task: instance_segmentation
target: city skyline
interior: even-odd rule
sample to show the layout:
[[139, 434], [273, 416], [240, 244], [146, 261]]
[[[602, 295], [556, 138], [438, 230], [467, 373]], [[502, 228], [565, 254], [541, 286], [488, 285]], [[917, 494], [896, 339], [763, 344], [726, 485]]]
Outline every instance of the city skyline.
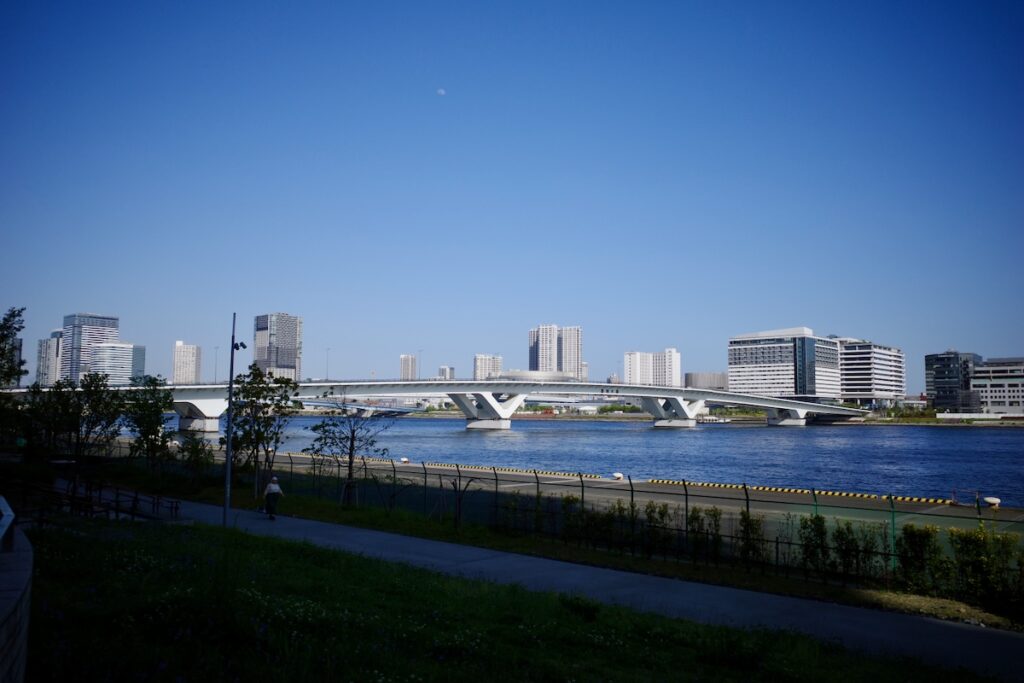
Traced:
[[[347, 375], [342, 378], [351, 379], [366, 379], [370, 378], [385, 379], [417, 379], [418, 367], [421, 360], [422, 349], [418, 354], [400, 354], [400, 370], [397, 376], [392, 377], [386, 373], [380, 374], [375, 370], [371, 370], [367, 375]], [[301, 340], [303, 323], [301, 316], [294, 316], [279, 313], [277, 314], [266, 314], [259, 316], [254, 316], [255, 327], [259, 327], [262, 318], [265, 326], [276, 316], [282, 316], [289, 326], [290, 338], [298, 337], [298, 346], [297, 355], [300, 360], [302, 344]], [[904, 364], [902, 360], [904, 353], [897, 345], [880, 345], [856, 336], [846, 337], [840, 337], [836, 335], [828, 335], [829, 338], [823, 340], [836, 343], [838, 349], [843, 342], [859, 342], [878, 349], [892, 349], [901, 355], [901, 369], [909, 378], [910, 372], [905, 366], [910, 366], [914, 364], [908, 361]], [[724, 370], [691, 369], [682, 367], [678, 362], [679, 352], [675, 349], [669, 348], [663, 352], [642, 354], [650, 357], [652, 363], [656, 361], [658, 356], [673, 352], [677, 359], [672, 366], [675, 372], [685, 370], [685, 374], [728, 373], [728, 361]], [[195, 353], [198, 364], [194, 371], [198, 374], [200, 383], [210, 382], [215, 379], [211, 376], [207, 376], [207, 369], [212, 373], [213, 369], [209, 368], [209, 361], [204, 364], [200, 347], [193, 345], [184, 345], [191, 353]], [[175, 341], [175, 353], [171, 355], [170, 369], [166, 374], [152, 367], [154, 364], [143, 360], [147, 374], [163, 376], [169, 382], [173, 383], [175, 359], [182, 342]], [[573, 331], [574, 339], [579, 339], [581, 327], [559, 328], [555, 325], [545, 326], [530, 329], [530, 339], [532, 340], [540, 328], [547, 327], [553, 328], [552, 340], [555, 347], [554, 358], [557, 362], [557, 351], [559, 332], [563, 329], [569, 329]], [[64, 316], [66, 324], [69, 319], [90, 318], [96, 318], [106, 321], [112, 321], [114, 325], [119, 325], [119, 316], [108, 316], [85, 313], [79, 313]], [[623, 353], [624, 358], [619, 364], [619, 372], [613, 372], [608, 375], [617, 375], [622, 383], [627, 383], [628, 371], [626, 367], [630, 356], [639, 353], [634, 351], [627, 351]], [[25, 368], [28, 372], [25, 383], [29, 384], [38, 380], [39, 366], [39, 360], [42, 356], [38, 355], [34, 366], [31, 359], [27, 359]], [[765, 332], [735, 335], [727, 342], [726, 354], [728, 358], [728, 349], [731, 344], [731, 339], [735, 338], [754, 337], [773, 334], [777, 332], [789, 332], [802, 329], [809, 333], [813, 332], [805, 328], [794, 328], [790, 330], [772, 330]], [[476, 377], [479, 364], [482, 359], [496, 359], [498, 368], [502, 367], [502, 355], [492, 356], [488, 354], [474, 354], [473, 373], [466, 377]], [[54, 336], [60, 340], [62, 329], [52, 331], [50, 337], [36, 340], [37, 347], [41, 351], [47, 343], [55, 341]], [[922, 386], [919, 391], [910, 387], [909, 380], [904, 379], [905, 393], [907, 398], [912, 398], [925, 393], [926, 386]], [[749, 387], [745, 387], [745, 393], [759, 393], [772, 394], [766, 387], [762, 387], [760, 392], [754, 391]], [[309, 379], [324, 379], [314, 374], [300, 377], [300, 382]], [[134, 346], [141, 351], [143, 359], [145, 358], [145, 345], [134, 344]], [[245, 355], [245, 351], [238, 351], [236, 355], [236, 362], [241, 363], [241, 358]], [[992, 358], [996, 359], [1003, 358], [992, 355], [978, 354], [986, 359]], [[447, 368], [453, 372], [452, 366], [442, 365], [439, 370], [439, 376], [443, 369]], [[451, 355], [442, 350], [438, 352], [440, 356]], [[923, 369], [925, 361], [925, 356], [921, 356], [921, 363]], [[59, 363], [68, 363], [61, 355]], [[590, 378], [590, 381], [604, 381], [599, 378]], [[645, 380], [637, 383], [643, 384], [652, 383]], [[115, 336], [119, 328], [115, 327]], [[21, 338], [24, 344], [25, 334]], [[136, 357], [136, 366], [138, 366], [138, 357]], [[214, 360], [214, 369], [218, 361]], [[226, 377], [220, 378], [226, 382]], [[527, 356], [529, 362], [530, 352]], [[63, 344], [60, 348], [63, 352]], [[652, 382], [656, 385], [660, 382]], [[588, 364], [584, 362], [584, 367]]]
[[[908, 393], [924, 391], [924, 355], [955, 348], [991, 357], [1020, 356], [1024, 321], [1016, 314], [1024, 204], [1018, 188], [1024, 173], [1023, 7], [1018, 4], [858, 5], [604, 5], [585, 12], [550, 4], [539, 13], [516, 7], [310, 6], [285, 10], [254, 5], [241, 21], [230, 7], [113, 4], [7, 4], [1, 7], [4, 93], [0, 109], [0, 224], [13, 250], [0, 274], [3, 307], [26, 306], [25, 349], [34, 349], [69, 311], [107, 312], [121, 319], [121, 337], [150, 348], [149, 371], [170, 377], [169, 344], [182, 338], [204, 348], [202, 377], [226, 376], [231, 313], [243, 321], [269, 310], [289, 310], [304, 318], [305, 376], [323, 376], [328, 358], [332, 377], [391, 376], [397, 355], [417, 348], [421, 369], [449, 363], [467, 370], [476, 353], [503, 355], [506, 367], [528, 367], [522, 333], [544, 320], [569, 321], [587, 330], [586, 355], [592, 380], [623, 373], [622, 353], [672, 342], [685, 354], [684, 372], [725, 371], [727, 339], [746, 330], [800, 326], [892, 344], [905, 352]], [[451, 276], [450, 263], [463, 264], [474, 285]], [[624, 246], [643, 235], [642, 258]], [[235, 359], [243, 367], [253, 359], [249, 348]]]

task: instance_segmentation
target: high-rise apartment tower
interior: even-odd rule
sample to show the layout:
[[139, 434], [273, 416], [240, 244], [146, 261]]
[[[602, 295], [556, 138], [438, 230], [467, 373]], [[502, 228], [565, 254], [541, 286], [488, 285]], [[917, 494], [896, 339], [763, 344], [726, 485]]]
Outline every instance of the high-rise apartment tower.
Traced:
[[38, 340], [36, 380], [41, 386], [51, 386], [56, 383], [60, 376], [61, 351], [63, 331], [59, 329], [51, 332], [50, 338]]
[[498, 377], [502, 374], [503, 357], [499, 355], [477, 354], [474, 357], [474, 361], [473, 380], [486, 380]]
[[578, 326], [560, 328], [556, 325], [548, 324], [529, 330], [529, 369], [533, 371], [562, 373], [578, 380], [585, 380], [588, 370], [582, 358], [582, 329]]
[[201, 349], [196, 345], [186, 344], [182, 341], [176, 341], [174, 346], [173, 357], [172, 383], [178, 385], [198, 384], [201, 380]]
[[60, 376], [77, 384], [83, 375], [91, 371], [92, 349], [98, 344], [119, 342], [119, 319], [114, 316], [106, 316], [87, 313], [78, 313], [65, 316], [61, 345], [61, 363]]
[[412, 354], [400, 354], [400, 381], [413, 381], [418, 379], [417, 362], [416, 356]]
[[301, 381], [302, 336], [302, 318], [285, 313], [273, 313], [255, 316], [254, 324], [254, 361], [266, 373], [296, 381]]

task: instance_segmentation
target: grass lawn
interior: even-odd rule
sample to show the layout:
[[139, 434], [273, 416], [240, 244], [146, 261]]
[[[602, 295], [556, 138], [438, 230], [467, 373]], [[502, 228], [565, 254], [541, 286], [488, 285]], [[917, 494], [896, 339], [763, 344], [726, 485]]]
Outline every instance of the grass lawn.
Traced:
[[[845, 586], [806, 579], [798, 569], [788, 576], [745, 569], [741, 566], [696, 564], [594, 549], [544, 536], [511, 533], [477, 525], [463, 525], [457, 530], [451, 520], [445, 522], [399, 508], [389, 512], [377, 507], [344, 507], [329, 498], [295, 495], [287, 492], [281, 506], [282, 514], [403, 534], [649, 574], [873, 608], [885, 609], [1016, 630], [1024, 627], [1005, 615], [957, 600], [912, 594], [878, 587]], [[223, 505], [223, 484], [203, 487], [175, 476], [150, 474], [132, 465], [117, 465], [103, 469], [105, 479], [144, 490], [217, 505]], [[239, 486], [234, 489], [232, 501], [234, 508], [255, 509], [259, 503], [253, 498], [251, 486]]]
[[636, 681], [665, 680], [764, 681], [795, 680], [933, 681], [950, 673], [902, 660], [871, 658], [792, 634], [709, 627], [602, 605], [579, 598], [530, 593], [521, 589], [445, 577], [430, 572], [313, 547], [209, 527], [68, 519], [62, 528], [31, 532], [36, 555], [28, 676], [32, 680], [282, 681], [287, 680], [521, 680]]

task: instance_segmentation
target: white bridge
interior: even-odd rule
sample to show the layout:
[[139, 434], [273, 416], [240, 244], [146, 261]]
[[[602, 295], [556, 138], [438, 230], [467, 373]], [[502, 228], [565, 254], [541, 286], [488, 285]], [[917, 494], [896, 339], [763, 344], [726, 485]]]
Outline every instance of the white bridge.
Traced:
[[[707, 403], [758, 408], [766, 411], [768, 424], [786, 426], [806, 424], [807, 419], [819, 416], [834, 420], [863, 416], [867, 411], [824, 404], [703, 389], [565, 382], [502, 380], [480, 381], [353, 381], [300, 383], [296, 399], [318, 399], [327, 394], [344, 401], [402, 397], [432, 397], [447, 396], [466, 416], [468, 429], [510, 429], [512, 415], [530, 395], [555, 396], [585, 396], [640, 399], [644, 409], [654, 417], [654, 426], [661, 428], [695, 427], [697, 415]], [[227, 384], [173, 386], [175, 410], [179, 415], [182, 429], [217, 431], [220, 417], [227, 409]]]

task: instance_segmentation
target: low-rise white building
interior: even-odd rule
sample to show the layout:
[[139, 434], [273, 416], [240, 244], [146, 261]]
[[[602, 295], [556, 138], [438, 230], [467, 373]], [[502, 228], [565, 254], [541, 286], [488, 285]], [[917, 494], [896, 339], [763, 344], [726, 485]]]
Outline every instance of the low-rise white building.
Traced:
[[1014, 357], [1012, 358], [992, 358], [974, 366], [974, 370], [971, 379], [971, 390], [978, 392], [982, 411], [986, 413], [1006, 413], [1017, 414], [1024, 413], [1024, 357]]

